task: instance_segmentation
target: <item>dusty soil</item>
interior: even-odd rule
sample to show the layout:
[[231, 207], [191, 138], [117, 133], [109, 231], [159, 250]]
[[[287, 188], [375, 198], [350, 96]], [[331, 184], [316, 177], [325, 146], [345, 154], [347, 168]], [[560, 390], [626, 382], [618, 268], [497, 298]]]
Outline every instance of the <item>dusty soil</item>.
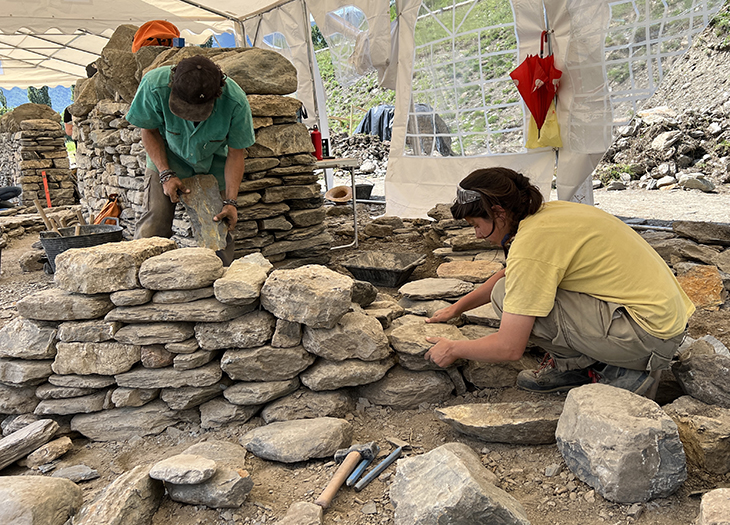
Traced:
[[[483, 464], [498, 475], [501, 487], [522, 503], [533, 525], [625, 524], [686, 525], [697, 516], [702, 492], [730, 484], [730, 476], [714, 476], [691, 468], [688, 480], [673, 496], [633, 507], [608, 502], [568, 471], [555, 445], [532, 446], [528, 447], [483, 442], [460, 434], [434, 416], [432, 405], [412, 410], [396, 410], [361, 403], [347, 418], [354, 427], [354, 442], [378, 441], [385, 456], [393, 449], [385, 439], [394, 437], [412, 444], [405, 456], [421, 454], [448, 442], [463, 442], [480, 454]], [[249, 455], [245, 467], [251, 474], [256, 485], [240, 509], [215, 509], [180, 504], [165, 498], [153, 520], [154, 525], [270, 524], [283, 516], [290, 505], [297, 501], [314, 501], [337, 467], [327, 458], [289, 465], [265, 461]], [[233, 425], [213, 431], [202, 430], [196, 423], [181, 423], [158, 435], [114, 443], [95, 443], [79, 436], [74, 437], [74, 449], [56, 462], [56, 468], [84, 464], [98, 470], [100, 478], [82, 483], [86, 503], [119, 475], [137, 465], [151, 463], [180, 452], [196, 442], [213, 439], [236, 441], [248, 430], [264, 423], [259, 417], [243, 425]], [[394, 478], [395, 467], [391, 467], [360, 493], [348, 488], [341, 489], [332, 506], [324, 514], [324, 524], [393, 524], [393, 509], [388, 496], [389, 485]], [[4, 324], [16, 314], [14, 304], [19, 298], [53, 285], [52, 278], [39, 271], [22, 274], [17, 260], [38, 240], [36, 234], [11, 241], [2, 253], [2, 273], [0, 277], [0, 323]], [[396, 250], [390, 240], [367, 239], [357, 249], [349, 248], [334, 252], [333, 267], [359, 250], [413, 251], [429, 254], [427, 262], [415, 271], [413, 278], [432, 277], [439, 262], [423, 242], [399, 244]], [[724, 309], [717, 312], [699, 312], [691, 319], [691, 335], [697, 337], [710, 333], [730, 346], [730, 311]], [[512, 388], [475, 390], [451, 400], [445, 405], [530, 400], [541, 397]], [[31, 475], [39, 473], [13, 465], [2, 472], [7, 475]], [[553, 477], [546, 477], [545, 468], [554, 464], [562, 465], [560, 473]], [[660, 390], [659, 396], [667, 401], [677, 396], [677, 392]], [[365, 504], [375, 503], [376, 514], [364, 514]], [[371, 209], [370, 216], [379, 215], [377, 206]], [[344, 237], [337, 240], [344, 245], [352, 240]], [[550, 394], [559, 400], [565, 394]], [[381, 290], [396, 295], [398, 290]]]

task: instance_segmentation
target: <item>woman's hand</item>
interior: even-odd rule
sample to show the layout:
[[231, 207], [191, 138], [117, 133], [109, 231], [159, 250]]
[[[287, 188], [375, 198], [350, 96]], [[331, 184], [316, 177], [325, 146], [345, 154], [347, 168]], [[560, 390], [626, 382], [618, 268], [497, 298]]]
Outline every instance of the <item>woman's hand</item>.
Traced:
[[426, 341], [430, 343], [435, 343], [424, 356], [425, 359], [434, 363], [440, 367], [445, 368], [454, 363], [459, 357], [454, 355], [454, 341], [445, 338], [437, 337], [426, 337]]
[[428, 323], [444, 323], [457, 316], [457, 315], [452, 304], [451, 306], [443, 308], [434, 312], [433, 316], [425, 321]]

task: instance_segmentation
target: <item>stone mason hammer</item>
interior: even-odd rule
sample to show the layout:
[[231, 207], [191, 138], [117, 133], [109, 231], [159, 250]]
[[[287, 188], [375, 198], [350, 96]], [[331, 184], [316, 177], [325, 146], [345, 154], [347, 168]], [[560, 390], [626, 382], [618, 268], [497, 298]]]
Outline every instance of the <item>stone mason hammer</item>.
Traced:
[[353, 445], [347, 449], [338, 450], [335, 454], [334, 461], [341, 464], [319, 497], [314, 503], [325, 509], [328, 508], [337, 492], [346, 479], [359, 463], [363, 460], [368, 459], [372, 460], [377, 454], [380, 448], [373, 442], [368, 443]]

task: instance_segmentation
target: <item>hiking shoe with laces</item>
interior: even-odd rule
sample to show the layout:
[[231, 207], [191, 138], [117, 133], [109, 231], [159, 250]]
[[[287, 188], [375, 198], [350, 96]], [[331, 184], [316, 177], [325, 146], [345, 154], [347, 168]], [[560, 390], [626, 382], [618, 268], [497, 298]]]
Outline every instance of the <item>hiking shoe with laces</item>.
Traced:
[[559, 371], [555, 368], [554, 360], [546, 355], [538, 370], [524, 370], [519, 373], [516, 382], [518, 387], [528, 391], [544, 393], [569, 391], [567, 390], [589, 383], [592, 381], [586, 369], [575, 370]]
[[632, 392], [641, 395], [647, 392], [654, 382], [654, 380], [646, 371], [628, 369], [606, 364], [601, 364], [590, 368], [589, 374], [593, 381], [602, 384], [606, 384]]

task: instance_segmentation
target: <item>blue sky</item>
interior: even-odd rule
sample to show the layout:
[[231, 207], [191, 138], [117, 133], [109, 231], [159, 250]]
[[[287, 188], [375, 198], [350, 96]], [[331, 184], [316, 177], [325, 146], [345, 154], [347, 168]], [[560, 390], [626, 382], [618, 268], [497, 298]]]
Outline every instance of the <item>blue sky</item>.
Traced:
[[[52, 106], [55, 111], [61, 113], [66, 107], [72, 103], [70, 87], [57, 86], [49, 89], [49, 94], [51, 98]], [[1, 88], [7, 100], [7, 104], [10, 109], [29, 102], [26, 89], [21, 89], [16, 87], [11, 89]], [[213, 43], [213, 47], [235, 47], [235, 40], [232, 33], [224, 33], [216, 36]]]

